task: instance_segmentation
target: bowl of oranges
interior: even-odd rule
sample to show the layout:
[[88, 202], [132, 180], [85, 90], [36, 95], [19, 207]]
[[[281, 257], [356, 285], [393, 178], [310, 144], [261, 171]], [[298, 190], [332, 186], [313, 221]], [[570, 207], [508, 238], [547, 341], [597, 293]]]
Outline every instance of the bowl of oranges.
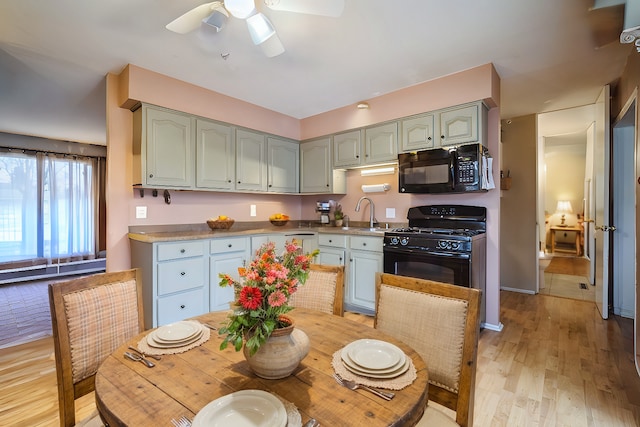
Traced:
[[269, 219], [272, 224], [276, 226], [284, 226], [289, 220], [289, 216], [281, 213], [277, 213], [270, 216]]
[[227, 216], [225, 215], [219, 215], [218, 217], [212, 218], [207, 219], [207, 223], [209, 227], [213, 230], [220, 229], [228, 229], [232, 226], [235, 221]]

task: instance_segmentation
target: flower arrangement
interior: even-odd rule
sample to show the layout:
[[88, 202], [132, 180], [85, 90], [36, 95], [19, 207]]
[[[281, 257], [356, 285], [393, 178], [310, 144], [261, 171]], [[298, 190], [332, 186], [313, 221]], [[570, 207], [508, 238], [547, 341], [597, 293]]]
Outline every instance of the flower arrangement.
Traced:
[[240, 280], [235, 280], [227, 274], [220, 274], [220, 287], [233, 286], [235, 293], [234, 309], [226, 325], [220, 328], [219, 333], [226, 335], [219, 348], [224, 350], [231, 342], [237, 351], [241, 350], [244, 342], [251, 355], [255, 354], [263, 343], [269, 338], [274, 330], [289, 325], [281, 321], [280, 317], [294, 308], [288, 305], [290, 295], [296, 292], [297, 288], [305, 283], [308, 276], [310, 265], [318, 250], [306, 255], [302, 254], [301, 247], [293, 242], [287, 241], [282, 255], [277, 257], [274, 242], [263, 244], [256, 252], [256, 256], [247, 268], [238, 268]]

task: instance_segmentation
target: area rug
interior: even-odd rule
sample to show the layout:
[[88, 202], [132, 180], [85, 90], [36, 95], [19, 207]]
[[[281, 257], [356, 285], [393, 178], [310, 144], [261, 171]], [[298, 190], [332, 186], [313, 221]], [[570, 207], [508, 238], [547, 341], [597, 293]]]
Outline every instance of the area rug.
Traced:
[[544, 270], [546, 273], [571, 275], [580, 276], [588, 276], [589, 262], [586, 258], [562, 257], [553, 257], [548, 267]]

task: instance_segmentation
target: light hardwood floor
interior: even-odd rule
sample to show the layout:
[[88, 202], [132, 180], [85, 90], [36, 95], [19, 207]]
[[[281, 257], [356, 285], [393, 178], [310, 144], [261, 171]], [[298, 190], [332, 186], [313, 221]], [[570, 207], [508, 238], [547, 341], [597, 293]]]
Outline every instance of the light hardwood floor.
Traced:
[[[606, 321], [600, 318], [593, 303], [543, 295], [529, 295], [510, 292], [501, 292], [501, 318], [504, 328], [501, 332], [482, 330], [480, 339], [475, 404], [475, 427], [510, 426], [640, 426], [640, 380], [633, 364], [633, 321], [615, 317]], [[58, 426], [57, 396], [52, 338], [44, 339], [0, 350], [0, 426]], [[92, 393], [76, 402], [81, 417], [91, 413], [94, 408]], [[347, 312], [345, 316], [363, 323], [373, 324], [370, 317]]]

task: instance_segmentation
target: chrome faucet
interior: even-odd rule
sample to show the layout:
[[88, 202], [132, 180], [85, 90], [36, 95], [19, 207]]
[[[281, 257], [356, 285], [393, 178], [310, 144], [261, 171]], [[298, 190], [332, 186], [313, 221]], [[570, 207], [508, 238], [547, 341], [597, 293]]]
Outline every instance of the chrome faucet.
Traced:
[[358, 201], [355, 210], [357, 212], [359, 212], [361, 203], [363, 200], [367, 200], [369, 202], [370, 214], [370, 229], [372, 230], [375, 228], [374, 225], [376, 221], [375, 218], [375, 209], [373, 201], [369, 198], [365, 196], [362, 196]]

